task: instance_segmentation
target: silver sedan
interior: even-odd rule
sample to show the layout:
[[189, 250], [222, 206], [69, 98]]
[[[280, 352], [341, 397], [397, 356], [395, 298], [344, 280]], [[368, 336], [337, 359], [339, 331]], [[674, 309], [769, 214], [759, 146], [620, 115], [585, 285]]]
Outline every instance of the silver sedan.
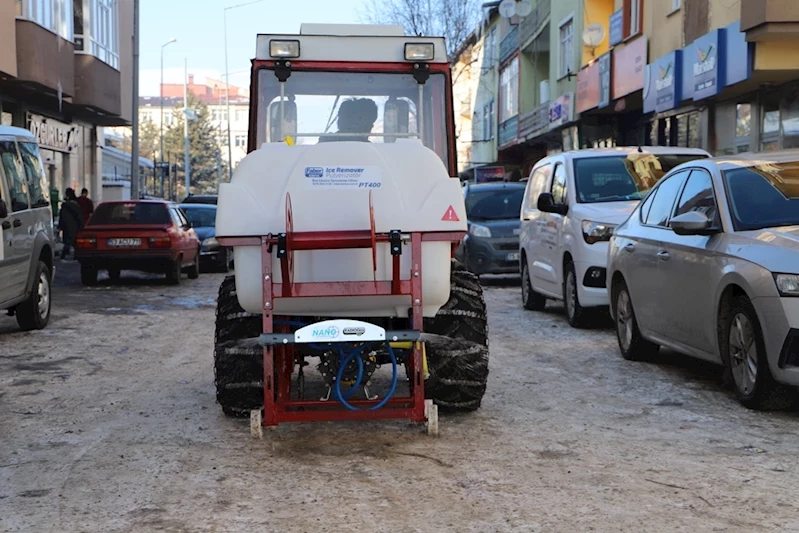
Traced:
[[753, 409], [781, 409], [793, 405], [799, 380], [799, 150], [772, 154], [742, 154], [733, 157], [698, 160], [678, 166], [660, 180], [624, 223], [617, 227], [610, 241], [608, 261], [612, 310], [621, 353], [629, 361], [649, 358], [662, 346], [695, 357], [722, 364], [741, 404]]

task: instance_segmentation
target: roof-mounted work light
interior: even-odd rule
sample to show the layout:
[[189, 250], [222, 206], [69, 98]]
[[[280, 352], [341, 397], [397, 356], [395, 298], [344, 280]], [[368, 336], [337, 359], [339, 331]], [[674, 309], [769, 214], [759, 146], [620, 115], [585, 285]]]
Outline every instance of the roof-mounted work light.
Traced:
[[270, 40], [270, 56], [273, 58], [300, 58], [300, 42], [297, 40]]
[[435, 56], [435, 48], [433, 43], [405, 43], [405, 59], [408, 61], [432, 61]]

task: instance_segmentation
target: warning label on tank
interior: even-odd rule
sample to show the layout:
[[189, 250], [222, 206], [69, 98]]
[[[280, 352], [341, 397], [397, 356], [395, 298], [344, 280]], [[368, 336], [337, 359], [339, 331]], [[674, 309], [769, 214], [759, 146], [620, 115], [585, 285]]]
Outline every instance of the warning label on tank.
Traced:
[[382, 174], [379, 166], [307, 166], [303, 171], [309, 187], [324, 189], [378, 189], [382, 187]]

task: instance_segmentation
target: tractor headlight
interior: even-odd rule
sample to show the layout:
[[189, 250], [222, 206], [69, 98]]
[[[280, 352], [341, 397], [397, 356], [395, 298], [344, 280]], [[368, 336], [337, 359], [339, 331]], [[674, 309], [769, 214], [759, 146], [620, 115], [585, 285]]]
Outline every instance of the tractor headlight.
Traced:
[[433, 43], [405, 43], [405, 59], [408, 61], [432, 61], [434, 58], [435, 48]]
[[612, 235], [616, 225], [589, 221], [583, 221], [582, 226], [585, 243], [592, 244], [603, 241], [609, 241]]
[[775, 281], [780, 295], [783, 297], [799, 297], [799, 275], [793, 274], [774, 274]]
[[270, 56], [274, 58], [296, 58], [300, 57], [300, 42], [297, 40], [270, 40]]
[[474, 236], [477, 237], [487, 238], [491, 238], [492, 234], [489, 228], [485, 226], [474, 224], [472, 224], [469, 229], [469, 233]]

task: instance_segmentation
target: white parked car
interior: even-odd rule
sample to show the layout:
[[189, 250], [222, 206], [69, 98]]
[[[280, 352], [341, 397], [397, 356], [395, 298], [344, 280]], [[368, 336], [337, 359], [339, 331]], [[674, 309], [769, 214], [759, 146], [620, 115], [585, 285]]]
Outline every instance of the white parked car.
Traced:
[[695, 161], [677, 168], [661, 180], [625, 223], [617, 228], [610, 242], [608, 262], [612, 297], [612, 307], [621, 354], [628, 360], [644, 359], [663, 346], [688, 355], [724, 365], [727, 378], [732, 383], [740, 402], [755, 410], [788, 407], [795, 398], [795, 387], [799, 385], [799, 151], [765, 154], [740, 154], [732, 157]]
[[538, 162], [531, 172], [521, 210], [520, 261], [523, 306], [529, 310], [542, 310], [547, 299], [564, 300], [570, 326], [580, 327], [585, 324], [588, 310], [592, 308], [607, 308], [609, 301], [606, 284], [607, 242], [616, 226], [624, 221], [642, 198], [668, 171], [680, 164], [697, 159], [710, 158], [710, 153], [697, 149], [666, 147], [618, 147], [614, 148], [577, 150], [546, 157]]

